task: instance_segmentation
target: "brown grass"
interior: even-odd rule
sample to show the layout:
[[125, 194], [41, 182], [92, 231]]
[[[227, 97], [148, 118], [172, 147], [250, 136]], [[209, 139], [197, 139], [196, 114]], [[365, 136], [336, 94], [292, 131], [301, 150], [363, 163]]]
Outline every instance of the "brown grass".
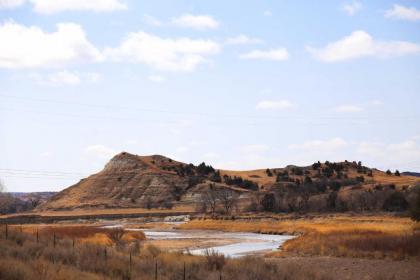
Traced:
[[299, 236], [284, 243], [283, 250], [270, 255], [273, 256], [283, 256], [287, 254], [294, 254], [306, 256], [311, 255], [380, 258], [389, 257], [395, 259], [414, 258], [420, 258], [420, 234], [418, 230], [419, 225], [406, 218], [401, 218], [386, 216], [339, 216], [305, 219], [265, 220], [232, 221], [228, 220], [194, 220], [179, 227], [183, 229], [199, 229], [233, 231], [254, 232], [276, 234], [293, 234]]
[[[36, 237], [36, 231], [41, 238], [45, 238], [52, 239], [55, 233], [57, 239], [69, 239], [74, 240], [79, 243], [88, 243], [100, 245], [111, 245], [116, 242], [110, 239], [110, 233], [114, 229], [103, 228], [99, 226], [91, 225], [81, 225], [78, 224], [74, 225], [34, 225], [14, 226], [10, 226], [10, 229], [19, 232], [28, 233]], [[126, 231], [121, 239], [128, 242], [135, 241], [142, 241], [147, 239], [142, 231]]]
[[46, 217], [63, 216], [75, 217], [79, 216], [90, 215], [104, 215], [127, 214], [144, 214], [163, 213], [167, 213], [169, 216], [171, 213], [184, 212], [194, 212], [194, 208], [192, 206], [184, 205], [180, 205], [170, 209], [156, 209], [134, 208], [124, 208], [112, 209], [114, 208], [106, 209], [76, 209], [68, 210], [46, 211], [32, 211], [21, 213], [10, 214], [6, 215], [2, 215], [1, 218], [5, 218], [12, 217], [30, 215], [34, 215], [34, 214]]
[[[298, 270], [292, 270], [266, 261], [260, 258], [247, 258], [239, 260], [231, 260], [211, 255], [207, 257], [194, 256], [177, 253], [165, 253], [152, 246], [144, 248], [132, 246], [128, 243], [123, 246], [108, 246], [80, 243], [73, 248], [70, 240], [65, 238], [54, 247], [45, 238], [38, 243], [33, 235], [11, 230], [8, 241], [0, 237], [0, 279], [8, 280], [15, 279], [120, 279], [155, 279], [155, 265], [158, 264], [158, 279], [162, 280], [177, 279], [183, 279], [184, 264], [186, 269], [187, 279], [196, 280], [217, 280], [222, 273], [223, 279], [239, 279], [244, 280], [263, 279], [267, 280], [284, 279], [330, 279], [324, 275], [314, 272], [314, 268], [302, 268]], [[130, 264], [130, 252], [131, 254], [131, 267]]]

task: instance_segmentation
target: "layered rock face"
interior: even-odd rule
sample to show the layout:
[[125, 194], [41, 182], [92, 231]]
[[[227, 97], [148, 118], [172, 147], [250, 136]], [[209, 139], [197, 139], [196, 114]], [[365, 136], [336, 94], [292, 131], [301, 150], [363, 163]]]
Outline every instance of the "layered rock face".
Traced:
[[141, 207], [148, 208], [158, 204], [172, 203], [180, 199], [180, 195], [185, 191], [188, 186], [188, 178], [178, 175], [175, 169], [186, 164], [177, 162], [163, 156], [156, 155], [152, 156], [138, 156], [123, 152], [112, 158], [102, 171], [82, 180], [76, 184], [64, 190], [53, 197], [46, 203], [39, 207], [40, 210], [85, 208], [90, 207], [96, 208], [129, 207]]

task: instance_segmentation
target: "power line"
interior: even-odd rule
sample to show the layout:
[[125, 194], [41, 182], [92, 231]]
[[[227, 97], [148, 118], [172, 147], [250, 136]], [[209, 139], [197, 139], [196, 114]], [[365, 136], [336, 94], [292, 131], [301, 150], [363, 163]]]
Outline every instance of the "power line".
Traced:
[[[325, 119], [344, 120], [348, 119], [355, 120], [361, 120], [372, 119], [372, 118], [389, 120], [390, 118], [394, 119], [405, 120], [411, 120], [409, 119], [417, 120], [420, 118], [416, 116], [395, 116], [391, 117], [387, 114], [386, 116], [339, 116], [317, 115], [302, 115], [304, 114], [293, 115], [289, 114], [285, 116], [260, 116], [254, 115], [224, 114], [208, 113], [186, 112], [167, 110], [145, 108], [125, 106], [114, 106], [93, 104], [61, 101], [26, 97], [18, 96], [12, 96], [1, 94], [0, 93], [0, 97], [21, 100], [28, 102], [35, 102], [50, 103], [68, 105], [74, 105], [79, 106], [99, 108], [106, 109], [118, 109], [140, 111], [146, 112], [159, 113], [183, 115], [189, 115], [209, 117], [216, 118], [236, 118], [259, 119], [265, 119], [282, 120], [289, 119], [310, 118]], [[146, 120], [149, 121], [154, 121], [152, 120]]]

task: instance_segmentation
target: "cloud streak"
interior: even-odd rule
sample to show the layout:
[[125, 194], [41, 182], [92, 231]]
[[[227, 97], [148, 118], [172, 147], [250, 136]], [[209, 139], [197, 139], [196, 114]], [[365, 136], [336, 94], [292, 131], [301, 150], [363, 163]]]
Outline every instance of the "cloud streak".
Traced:
[[417, 9], [413, 7], [407, 7], [400, 5], [395, 4], [392, 8], [384, 12], [386, 13], [383, 15], [387, 18], [399, 20], [415, 21], [419, 21], [420, 19], [420, 10]]
[[277, 49], [265, 50], [254, 50], [250, 52], [242, 54], [238, 57], [241, 59], [248, 60], [261, 60], [280, 61], [284, 61], [289, 59], [289, 54], [286, 48], [278, 48]]
[[186, 28], [191, 28], [199, 30], [216, 29], [219, 27], [220, 23], [211, 16], [209, 15], [201, 15], [185, 14], [178, 17], [172, 19], [171, 22], [173, 25]]
[[420, 46], [419, 44], [403, 41], [379, 41], [374, 39], [371, 35], [364, 31], [360, 30], [354, 32], [340, 40], [330, 43], [322, 48], [306, 47], [307, 51], [313, 55], [313, 57], [323, 62], [340, 62], [365, 57], [387, 58], [407, 55], [420, 54]]
[[220, 45], [216, 42], [211, 40], [207, 40], [184, 38], [163, 38], [141, 31], [137, 32], [129, 33], [119, 46], [114, 48], [106, 48], [104, 52], [107, 58], [114, 61], [121, 62], [139, 63], [147, 65], [155, 69], [163, 71], [184, 72], [192, 71], [196, 69], [198, 65], [208, 62], [208, 57], [219, 53], [221, 49]]

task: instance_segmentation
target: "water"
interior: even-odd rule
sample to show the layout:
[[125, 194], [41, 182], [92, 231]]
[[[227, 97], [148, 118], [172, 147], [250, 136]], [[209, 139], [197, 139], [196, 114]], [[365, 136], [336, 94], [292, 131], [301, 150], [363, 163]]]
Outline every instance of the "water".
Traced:
[[223, 245], [198, 249], [194, 248], [189, 248], [189, 253], [197, 255], [204, 255], [208, 251], [212, 251], [226, 255], [224, 256], [235, 258], [258, 253], [277, 250], [285, 241], [294, 238], [294, 236], [286, 235], [282, 235], [260, 234], [256, 233], [234, 232], [211, 231], [191, 230], [157, 231], [155, 230], [143, 230], [147, 238], [153, 240], [166, 240], [189, 239], [197, 239], [199, 243], [202, 240], [229, 240], [232, 244]]

